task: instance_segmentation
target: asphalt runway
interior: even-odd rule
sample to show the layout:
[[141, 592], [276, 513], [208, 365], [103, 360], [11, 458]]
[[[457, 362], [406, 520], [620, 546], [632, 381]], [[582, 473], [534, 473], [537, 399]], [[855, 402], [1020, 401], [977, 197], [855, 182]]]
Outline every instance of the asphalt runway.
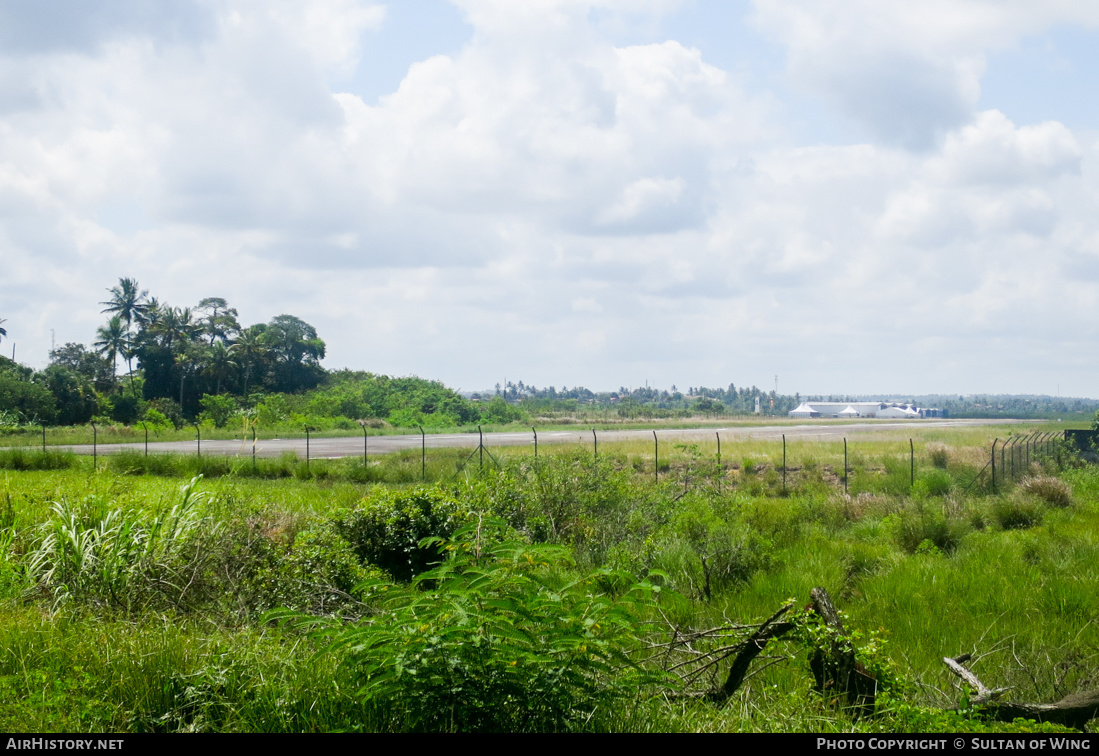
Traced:
[[[700, 428], [688, 429], [656, 429], [659, 439], [673, 441], [707, 441], [719, 434], [723, 442], [739, 439], [779, 439], [784, 433], [788, 440], [809, 438], [836, 439], [858, 434], [903, 430], [923, 430], [1013, 424], [1029, 421], [992, 419], [925, 419], [902, 421], [869, 421], [840, 424], [813, 424]], [[366, 446], [369, 456], [421, 448], [421, 442], [429, 449], [450, 448], [476, 449], [480, 441], [477, 433], [427, 434], [422, 440], [420, 435], [380, 435], [367, 437]], [[238, 440], [201, 440], [201, 450], [197, 441], [154, 442], [148, 444], [150, 454], [178, 453], [229, 456], [252, 456], [252, 441]], [[309, 457], [314, 459], [362, 456], [365, 442], [361, 436], [313, 438], [309, 441]], [[255, 456], [265, 458], [276, 457], [289, 452], [306, 457], [306, 438], [261, 439], [256, 442]], [[541, 431], [537, 434], [538, 444], [593, 444], [592, 429]], [[485, 447], [512, 446], [533, 446], [534, 434], [529, 432], [484, 433]], [[652, 441], [654, 430], [605, 430], [597, 429], [595, 433], [600, 443], [631, 441]], [[114, 454], [123, 451], [142, 451], [145, 445], [138, 443], [98, 444], [96, 454]], [[50, 447], [88, 455], [93, 453], [92, 444]]]

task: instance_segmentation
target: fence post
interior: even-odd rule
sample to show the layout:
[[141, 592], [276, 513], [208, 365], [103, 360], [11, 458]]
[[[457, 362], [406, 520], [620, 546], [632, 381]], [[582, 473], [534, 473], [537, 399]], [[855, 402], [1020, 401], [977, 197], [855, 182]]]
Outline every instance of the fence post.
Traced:
[[848, 458], [847, 439], [843, 438], [844, 448], [844, 475], [843, 477], [845, 496], [848, 492]]
[[658, 482], [659, 476], [659, 444], [656, 430], [653, 430], [654, 444], [654, 481]]
[[717, 461], [720, 467], [721, 461], [721, 449], [720, 436], [719, 432], [715, 432], [715, 436], [717, 441]]
[[598, 441], [596, 433], [596, 429], [592, 428], [593, 437], [594, 441], [594, 460], [597, 461], [598, 459]]
[[422, 480], [426, 480], [426, 437], [425, 432], [422, 426], [418, 426], [421, 434], [421, 474]]
[[786, 495], [787, 491], [787, 451], [785, 434], [782, 434], [783, 456], [783, 494]]
[[94, 422], [90, 422], [93, 429], [93, 471], [97, 469], [97, 428]]
[[538, 457], [538, 439], [536, 430], [534, 426], [531, 426], [532, 431], [534, 439], [534, 455], [536, 460]]
[[482, 425], [478, 425], [479, 439], [478, 454], [479, 452], [479, 469], [483, 469], [483, 455], [484, 451], [483, 440], [483, 434], [481, 426]]
[[257, 436], [254, 424], [251, 429], [252, 435], [252, 463], [253, 471], [257, 470], [256, 469], [256, 445]]
[[194, 424], [196, 431], [197, 457], [201, 458], [201, 435], [200, 428], [198, 424]]
[[912, 438], [910, 438], [910, 487], [914, 486], [914, 447]]
[[309, 470], [310, 464], [310, 429], [308, 425], [305, 426], [306, 440], [306, 461], [307, 471]]
[[992, 489], [994, 495], [996, 492], [996, 468], [995, 464], [996, 456], [996, 445], [998, 441], [997, 437], [992, 444], [991, 459]]
[[42, 450], [44, 454], [47, 451], [46, 434], [46, 427], [43, 423], [42, 428]]
[[362, 422], [362, 427], [364, 442], [364, 449], [363, 453], [364, 467], [368, 466], [368, 437], [366, 423]]
[[147, 458], [148, 454], [148, 429], [145, 421], [141, 421], [144, 431], [144, 454]]

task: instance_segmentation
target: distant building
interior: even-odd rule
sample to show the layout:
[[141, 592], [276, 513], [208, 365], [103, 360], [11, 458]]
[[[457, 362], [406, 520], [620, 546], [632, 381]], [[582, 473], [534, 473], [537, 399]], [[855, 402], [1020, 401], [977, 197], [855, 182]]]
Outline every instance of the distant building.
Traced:
[[945, 417], [945, 411], [935, 408], [921, 408], [911, 404], [890, 403], [881, 401], [861, 402], [828, 402], [806, 401], [787, 414], [791, 417], [798, 418], [824, 417], [829, 418], [849, 418], [914, 419], [936, 417]]

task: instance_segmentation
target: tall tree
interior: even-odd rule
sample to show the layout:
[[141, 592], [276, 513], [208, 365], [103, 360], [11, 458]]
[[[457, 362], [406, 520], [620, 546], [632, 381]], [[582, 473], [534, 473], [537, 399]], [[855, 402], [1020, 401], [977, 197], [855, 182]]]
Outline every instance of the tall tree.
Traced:
[[269, 351], [264, 338], [265, 328], [261, 325], [255, 325], [243, 331], [231, 347], [229, 351], [238, 357], [238, 364], [242, 364], [244, 369], [244, 377], [243, 396], [247, 401], [249, 384], [252, 373], [257, 364], [262, 364]]
[[200, 322], [203, 333], [209, 337], [209, 344], [213, 345], [215, 340], [228, 341], [240, 333], [237, 309], [228, 307], [226, 299], [215, 297], [209, 297], [201, 300], [196, 310], [200, 313]]
[[224, 341], [219, 341], [207, 347], [203, 350], [204, 371], [216, 379], [215, 396], [220, 394], [223, 381], [226, 375], [239, 366], [230, 347], [227, 347]]
[[99, 353], [111, 361], [112, 371], [112, 385], [116, 380], [117, 358], [118, 354], [129, 355], [129, 335], [127, 329], [122, 325], [122, 316], [116, 315], [111, 318], [106, 326], [100, 327], [97, 331], [98, 340], [92, 344]]
[[120, 278], [119, 285], [109, 289], [110, 300], [99, 303], [106, 306], [101, 312], [114, 314], [121, 318], [126, 324], [127, 329], [131, 328], [135, 322], [141, 324], [148, 306], [147, 299], [149, 291], [141, 291], [136, 280], [129, 278]]
[[272, 390], [292, 392], [315, 387], [322, 380], [324, 373], [318, 362], [325, 356], [325, 343], [318, 336], [314, 327], [294, 316], [283, 314], [272, 319], [263, 334], [273, 359], [269, 376]]

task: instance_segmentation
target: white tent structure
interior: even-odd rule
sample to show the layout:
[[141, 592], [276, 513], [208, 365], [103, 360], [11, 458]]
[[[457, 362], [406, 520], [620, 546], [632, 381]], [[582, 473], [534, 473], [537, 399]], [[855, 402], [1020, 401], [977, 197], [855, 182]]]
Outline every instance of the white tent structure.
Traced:
[[927, 417], [944, 417], [942, 410], [929, 408], [920, 408], [910, 404], [900, 404], [881, 401], [863, 402], [828, 402], [804, 401], [796, 408], [788, 412], [788, 417], [799, 418], [813, 418], [818, 417], [851, 419], [855, 418], [916, 419]]

